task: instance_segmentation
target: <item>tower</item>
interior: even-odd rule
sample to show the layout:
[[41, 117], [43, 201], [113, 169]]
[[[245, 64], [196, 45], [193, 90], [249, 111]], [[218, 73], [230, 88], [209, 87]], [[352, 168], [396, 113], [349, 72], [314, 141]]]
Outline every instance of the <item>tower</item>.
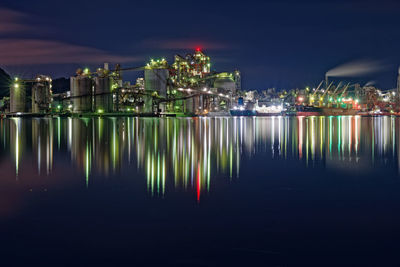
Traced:
[[234, 77], [235, 84], [236, 88], [235, 87], [236, 91], [235, 89], [236, 92], [241, 91], [241, 75], [239, 71], [237, 70], [233, 73], [235, 74]]

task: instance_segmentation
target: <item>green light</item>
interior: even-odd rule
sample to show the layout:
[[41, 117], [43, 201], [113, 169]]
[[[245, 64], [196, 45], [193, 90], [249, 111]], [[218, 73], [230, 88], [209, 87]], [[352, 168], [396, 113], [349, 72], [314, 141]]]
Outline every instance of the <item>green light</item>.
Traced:
[[61, 105], [59, 105], [58, 104], [57, 109], [61, 109]]
[[19, 88], [19, 84], [15, 83], [14, 86], [14, 88], [18, 89]]
[[89, 68], [85, 68], [84, 71], [85, 74], [89, 74]]
[[19, 79], [20, 78], [16, 77], [13, 79], [17, 82]]
[[104, 110], [102, 109], [98, 109], [97, 112], [98, 113], [100, 114], [104, 113]]

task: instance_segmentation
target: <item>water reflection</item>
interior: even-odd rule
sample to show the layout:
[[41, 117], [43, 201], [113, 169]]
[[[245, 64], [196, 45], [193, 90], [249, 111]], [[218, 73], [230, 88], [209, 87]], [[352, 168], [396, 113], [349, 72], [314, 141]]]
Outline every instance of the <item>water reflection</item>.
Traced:
[[17, 118], [1, 120], [0, 127], [2, 159], [13, 159], [16, 179], [19, 179], [21, 168], [29, 168], [28, 160], [35, 160], [37, 175], [52, 175], [55, 152], [62, 155], [70, 154], [70, 162], [65, 162], [81, 172], [86, 187], [91, 185], [93, 177], [116, 175], [127, 170], [132, 177], [145, 177], [147, 189], [151, 196], [163, 197], [168, 189], [188, 191], [194, 191], [199, 202], [202, 192], [209, 192], [213, 178], [222, 177], [230, 180], [239, 178], [241, 163], [244, 159], [251, 159], [259, 156], [266, 160], [270, 159], [302, 161], [306, 167], [320, 166], [344, 170], [368, 169], [380, 164], [397, 168], [400, 164], [397, 154], [399, 148], [398, 119], [394, 117], [384, 117], [364, 118], [357, 116], [337, 117], [280, 117], [258, 118], [102, 118], [70, 118], [36, 119], [29, 120]]

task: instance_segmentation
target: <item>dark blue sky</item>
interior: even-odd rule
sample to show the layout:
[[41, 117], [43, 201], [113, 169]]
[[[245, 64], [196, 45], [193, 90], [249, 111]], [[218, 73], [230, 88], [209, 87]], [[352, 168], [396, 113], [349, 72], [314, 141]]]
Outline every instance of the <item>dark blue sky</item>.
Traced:
[[[171, 61], [174, 53], [184, 54], [199, 44], [205, 53], [212, 57], [213, 68], [218, 71], [238, 69], [242, 71], [244, 89], [264, 89], [269, 87], [288, 88], [317, 84], [323, 79], [325, 72], [338, 65], [357, 60], [381, 62], [383, 69], [367, 76], [345, 78], [355, 81], [366, 82], [374, 79], [380, 87], [391, 88], [396, 87], [397, 67], [400, 63], [400, 3], [396, 1], [269, 1], [158, 1], [59, 1], [3, 0], [0, 5], [4, 12], [0, 23], [0, 66], [6, 65], [6, 69], [13, 74], [29, 76], [41, 71], [57, 76], [70, 76], [78, 66], [96, 66], [95, 62], [108, 61], [122, 61], [124, 66], [140, 66], [151, 57], [165, 57]], [[40, 65], [25, 66], [32, 63]], [[51, 51], [46, 54], [42, 50]]]

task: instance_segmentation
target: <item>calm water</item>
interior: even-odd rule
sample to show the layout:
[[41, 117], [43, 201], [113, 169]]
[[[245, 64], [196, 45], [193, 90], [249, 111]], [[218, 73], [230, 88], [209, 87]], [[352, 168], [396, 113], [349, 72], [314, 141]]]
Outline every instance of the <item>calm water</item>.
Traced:
[[346, 116], [342, 117], [208, 118], [104, 118], [6, 119], [0, 121], [0, 249], [1, 261], [17, 265], [82, 266], [300, 266], [400, 266], [400, 181], [399, 177], [400, 121], [394, 117], [367, 118]]

